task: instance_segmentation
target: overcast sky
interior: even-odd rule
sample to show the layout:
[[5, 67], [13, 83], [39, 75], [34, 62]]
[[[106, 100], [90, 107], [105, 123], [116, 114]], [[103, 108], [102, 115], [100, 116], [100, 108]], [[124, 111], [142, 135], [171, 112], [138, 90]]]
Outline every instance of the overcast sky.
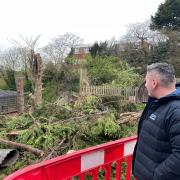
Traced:
[[165, 1], [163, 0], [0, 0], [0, 49], [5, 48], [11, 45], [7, 39], [14, 39], [19, 40], [19, 33], [24, 37], [38, 36], [37, 35], [41, 34], [39, 42], [41, 46], [47, 45], [50, 40], [59, 35], [62, 35], [68, 32], [75, 33], [84, 39], [84, 43], [92, 43], [95, 41], [101, 41], [108, 40], [114, 37], [118, 39], [125, 34], [127, 25], [131, 23], [143, 22], [148, 19], [156, 12], [159, 5]]

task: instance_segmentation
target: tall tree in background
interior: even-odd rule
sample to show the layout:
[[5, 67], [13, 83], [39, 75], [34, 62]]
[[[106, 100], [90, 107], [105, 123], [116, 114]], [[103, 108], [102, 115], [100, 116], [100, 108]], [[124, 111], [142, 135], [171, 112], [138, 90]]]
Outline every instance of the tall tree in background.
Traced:
[[19, 68], [23, 69], [25, 74], [25, 78], [26, 80], [30, 80], [32, 79], [31, 75], [30, 64], [31, 64], [30, 59], [31, 50], [35, 51], [35, 50], [38, 46], [38, 41], [40, 37], [40, 35], [39, 35], [35, 37], [31, 36], [30, 38], [25, 37], [21, 35], [20, 36], [21, 40], [23, 40], [23, 43], [16, 40], [11, 40], [10, 42], [14, 45], [17, 50], [16, 53], [19, 57], [20, 61], [20, 65]]
[[173, 30], [180, 31], [180, 0], [166, 0], [164, 3], [160, 4], [160, 5], [157, 11], [154, 16], [151, 16], [151, 29], [156, 30], [164, 29], [169, 30]]
[[164, 3], [160, 4], [160, 5], [157, 11], [154, 16], [151, 16], [151, 24], [150, 26], [152, 30], [156, 30], [160, 31], [166, 35], [167, 37], [166, 45], [168, 48], [168, 53], [169, 57], [167, 61], [175, 66], [176, 71], [178, 76], [180, 76], [180, 71], [178, 67], [180, 67], [180, 59], [179, 61], [180, 55], [180, 10], [180, 0], [166, 0]]
[[155, 38], [154, 39], [155, 33], [149, 29], [149, 22], [148, 20], [142, 23], [129, 24], [129, 25], [127, 28], [127, 32], [120, 42], [119, 46], [121, 51], [120, 56], [119, 54], [120, 58], [121, 58], [125, 60], [133, 66], [137, 67], [138, 68], [143, 68], [143, 67], [147, 62], [146, 63], [146, 58], [151, 48], [154, 43], [153, 41]]
[[120, 52], [118, 56], [122, 59], [125, 60], [133, 66], [137, 68], [135, 69], [140, 73], [144, 73], [147, 64], [155, 62], [164, 61], [168, 53], [167, 50], [167, 45], [166, 40], [167, 42], [167, 36], [163, 35], [161, 32], [157, 31], [152, 31], [149, 26], [150, 26], [150, 22], [151, 21], [147, 20], [145, 22], [141, 23], [130, 24], [128, 27], [126, 35], [122, 38], [120, 42], [119, 41]]
[[172, 55], [177, 55], [178, 51], [179, 53], [180, 33], [180, 0], [167, 0], [162, 4], [160, 4], [158, 9], [154, 16], [151, 16], [151, 22], [150, 26], [152, 30], [158, 30], [165, 34], [168, 38], [168, 40], [167, 42], [169, 46], [169, 50]]
[[124, 40], [130, 44], [135, 48], [133, 49], [141, 50], [144, 55], [146, 55], [148, 50], [151, 48], [150, 46], [155, 44], [157, 42], [155, 42], [157, 38], [154, 38], [158, 36], [159, 35], [155, 32], [154, 32], [149, 28], [150, 22], [149, 20], [144, 21], [146, 22], [140, 23], [130, 24], [128, 27], [126, 35], [124, 36]]
[[45, 59], [47, 59], [47, 61], [51, 61], [56, 65], [60, 67], [65, 57], [70, 51], [78, 45], [82, 43], [83, 39], [78, 36], [74, 34], [70, 33], [67, 33], [63, 35], [60, 35], [52, 40], [48, 45], [43, 48], [44, 56]]

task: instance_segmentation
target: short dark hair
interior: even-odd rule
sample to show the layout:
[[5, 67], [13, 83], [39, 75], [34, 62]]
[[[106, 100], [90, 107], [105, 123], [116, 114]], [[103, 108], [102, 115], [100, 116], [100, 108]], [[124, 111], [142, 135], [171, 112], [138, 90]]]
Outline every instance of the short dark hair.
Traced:
[[154, 71], [160, 75], [160, 82], [161, 86], [165, 86], [164, 87], [174, 84], [176, 82], [175, 73], [174, 67], [172, 65], [165, 63], [154, 63], [152, 64], [147, 66], [147, 72], [149, 72]]

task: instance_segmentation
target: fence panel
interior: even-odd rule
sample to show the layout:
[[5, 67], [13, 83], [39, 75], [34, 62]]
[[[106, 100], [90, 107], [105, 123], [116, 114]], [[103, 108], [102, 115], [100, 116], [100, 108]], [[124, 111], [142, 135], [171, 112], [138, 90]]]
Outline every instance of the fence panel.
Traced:
[[[83, 86], [80, 91], [82, 94], [83, 95], [89, 95], [106, 96], [121, 96], [123, 101], [124, 100], [129, 101], [134, 103], [137, 102], [138, 102], [138, 87], [134, 87], [124, 88], [119, 87], [103, 86]], [[147, 95], [142, 94], [143, 102], [147, 101]]]

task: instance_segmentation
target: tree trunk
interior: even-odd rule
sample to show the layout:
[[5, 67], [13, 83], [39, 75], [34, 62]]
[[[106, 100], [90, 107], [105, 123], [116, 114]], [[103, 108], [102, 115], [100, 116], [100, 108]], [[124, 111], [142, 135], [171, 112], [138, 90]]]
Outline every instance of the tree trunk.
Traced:
[[36, 103], [36, 105], [40, 105], [42, 102], [42, 81], [40, 76], [39, 78], [35, 79], [34, 83], [35, 87], [34, 91], [34, 95]]
[[32, 105], [40, 105], [42, 102], [42, 72], [43, 74], [42, 65], [42, 59], [39, 53], [35, 54], [33, 50], [31, 50], [30, 64], [32, 77], [32, 82], [34, 86], [34, 93], [32, 97], [32, 101], [33, 101]]
[[23, 149], [30, 152], [34, 153], [35, 155], [42, 156], [44, 155], [44, 152], [41, 150], [34, 148], [31, 147], [27, 145], [18, 143], [12, 141], [1, 139], [0, 138], [0, 143], [3, 144], [9, 145], [17, 148]]

